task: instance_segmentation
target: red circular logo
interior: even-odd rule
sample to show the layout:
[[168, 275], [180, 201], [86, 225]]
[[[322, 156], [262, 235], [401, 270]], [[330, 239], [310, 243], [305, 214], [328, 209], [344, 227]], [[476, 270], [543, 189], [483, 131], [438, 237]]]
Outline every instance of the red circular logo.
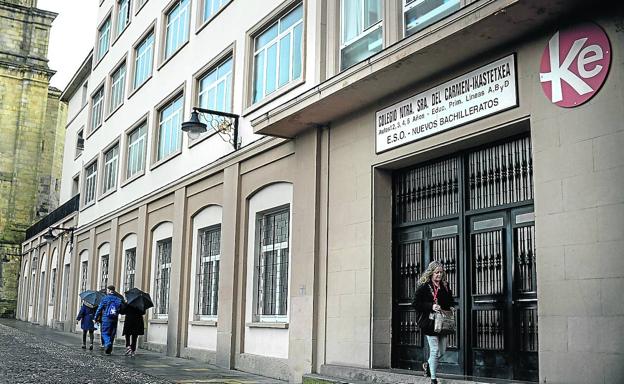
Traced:
[[551, 38], [542, 55], [540, 67], [540, 81], [545, 95], [554, 103], [559, 106], [568, 108], [578, 106], [586, 102], [594, 96], [603, 84], [607, 76], [611, 60], [611, 49], [609, 40], [606, 34], [598, 25], [591, 23], [584, 23], [567, 29], [556, 32]]

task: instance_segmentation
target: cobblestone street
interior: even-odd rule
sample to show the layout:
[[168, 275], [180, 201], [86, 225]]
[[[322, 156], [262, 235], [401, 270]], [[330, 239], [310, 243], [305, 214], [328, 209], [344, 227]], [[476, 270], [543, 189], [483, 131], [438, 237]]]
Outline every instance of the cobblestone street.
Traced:
[[123, 356], [123, 347], [116, 344], [112, 356], [105, 355], [100, 349], [97, 340], [93, 351], [80, 349], [81, 340], [79, 335], [55, 331], [51, 329], [12, 320], [0, 319], [0, 384], [33, 383], [196, 383], [256, 384], [280, 383], [279, 381], [236, 371], [230, 371], [197, 361], [168, 357], [161, 354], [139, 349], [135, 358]]

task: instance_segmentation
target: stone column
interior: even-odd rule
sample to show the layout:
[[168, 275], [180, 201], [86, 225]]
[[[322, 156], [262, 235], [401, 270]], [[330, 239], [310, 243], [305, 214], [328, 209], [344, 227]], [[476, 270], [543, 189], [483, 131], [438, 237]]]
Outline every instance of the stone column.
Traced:
[[186, 249], [184, 241], [186, 230], [186, 188], [182, 188], [175, 191], [174, 204], [173, 230], [171, 256], [171, 271], [169, 293], [170, 300], [169, 301], [168, 326], [167, 337], [167, 355], [172, 356], [179, 356], [180, 350], [179, 345], [181, 330], [179, 326], [180, 322], [182, 309], [181, 284], [182, 260]]

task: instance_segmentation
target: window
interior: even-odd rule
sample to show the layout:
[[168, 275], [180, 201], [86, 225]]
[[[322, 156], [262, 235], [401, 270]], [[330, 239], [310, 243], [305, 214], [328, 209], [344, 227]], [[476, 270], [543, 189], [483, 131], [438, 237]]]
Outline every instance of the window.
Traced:
[[181, 131], [183, 100], [183, 95], [180, 95], [179, 97], [164, 107], [159, 113], [158, 143], [157, 150], [157, 161], [158, 161], [177, 151], [181, 148]]
[[88, 82], [85, 82], [82, 87], [81, 102], [81, 106], [82, 106], [86, 105], [88, 97]]
[[220, 248], [220, 242], [221, 230], [219, 225], [215, 227], [203, 229], [199, 231], [199, 260], [197, 278], [198, 293], [197, 310], [196, 314], [200, 317], [205, 316], [213, 317], [217, 315], [218, 299], [219, 270]]
[[119, 145], [115, 144], [112, 148], [105, 152], [104, 157], [104, 169], [102, 193], [105, 193], [115, 189], [117, 184]]
[[258, 217], [257, 226], [257, 236], [259, 255], [257, 269], [257, 301], [256, 312], [260, 320], [275, 319], [285, 319], [287, 311], [288, 289], [289, 243], [289, 208], [275, 212], [262, 214]]
[[341, 0], [341, 46], [340, 50], [341, 62], [341, 69], [345, 69], [363, 60], [380, 51], [381, 51], [383, 44], [382, 13], [383, 4], [381, 0]]
[[88, 165], [85, 169], [85, 179], [84, 204], [86, 205], [91, 203], [95, 201], [96, 194], [97, 176], [97, 160]]
[[110, 38], [111, 20], [109, 16], [106, 20], [101, 26], [98, 31], [98, 43], [96, 53], [97, 53], [96, 57], [96, 61], [99, 61], [107, 52], [109, 48]]
[[126, 179], [128, 179], [144, 170], [145, 163], [146, 141], [147, 123], [143, 123], [129, 133], [127, 143], [128, 142], [126, 172]]
[[111, 76], [111, 87], [110, 100], [109, 111], [114, 111], [119, 105], [123, 104], [124, 98], [124, 94], [126, 74], [126, 66], [125, 61], [121, 66], [116, 69]]
[[86, 291], [87, 287], [88, 265], [88, 261], [83, 261], [81, 264], [81, 273], [80, 288], [80, 292]]
[[404, 20], [405, 36], [411, 35], [458, 10], [460, 7], [460, 0], [404, 0]]
[[169, 297], [170, 271], [171, 271], [171, 238], [157, 242], [157, 258], [155, 288], [156, 297], [155, 306], [155, 314], [160, 315], [168, 315]]
[[130, 21], [130, 0], [118, 0], [118, 7], [116, 31], [116, 36], [118, 36], [123, 32]]
[[75, 157], [77, 157], [82, 154], [82, 153], [84, 149], [84, 129], [80, 129], [77, 133], [76, 145], [75, 152]]
[[178, 0], [166, 15], [166, 30], [165, 53], [164, 58], [167, 59], [182, 45], [189, 39], [189, 6], [190, 0]]
[[55, 267], [51, 272], [50, 291], [50, 304], [54, 305], [54, 301], [56, 296], [56, 281], [57, 271]]
[[91, 131], [93, 131], [100, 127], [102, 123], [103, 117], [104, 93], [104, 88], [102, 87], [92, 96], [91, 127]]
[[67, 320], [67, 315], [68, 295], [69, 281], [70, 265], [66, 264], [63, 269], [62, 284], [62, 304], [61, 302], [62, 316], [59, 318], [62, 320]]
[[303, 11], [303, 6], [299, 5], [265, 30], [254, 39], [254, 81], [252, 101], [257, 102], [281, 87], [296, 79], [300, 78], [302, 74], [302, 65], [303, 53], [302, 49]]
[[136, 248], [132, 248], [125, 251], [124, 282], [124, 292], [130, 289], [135, 287], [135, 277], [136, 255]]
[[152, 32], [143, 39], [135, 49], [135, 57], [134, 80], [133, 86], [135, 90], [148, 79], [152, 75], [153, 59], [154, 33]]
[[103, 255], [102, 257], [101, 255], [100, 276], [100, 289], [105, 289], [108, 285], [109, 262], [109, 255]]
[[231, 0], [204, 0], [203, 5], [203, 16], [202, 20], [205, 22], [215, 15], [224, 5]]
[[72, 196], [74, 196], [78, 194], [80, 189], [79, 188], [79, 183], [80, 179], [79, 175], [77, 175], [73, 178], [72, 183]]
[[232, 58], [229, 58], [217, 66], [199, 80], [199, 107], [226, 112], [231, 112], [232, 76]]

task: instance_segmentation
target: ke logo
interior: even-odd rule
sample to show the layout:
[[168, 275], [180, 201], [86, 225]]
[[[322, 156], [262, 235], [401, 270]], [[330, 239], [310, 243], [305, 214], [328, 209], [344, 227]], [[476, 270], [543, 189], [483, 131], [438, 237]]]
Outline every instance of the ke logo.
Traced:
[[596, 94], [606, 79], [611, 61], [611, 49], [607, 34], [598, 26], [591, 23], [585, 23], [569, 29], [559, 31], [553, 35], [542, 55], [540, 69], [540, 79], [543, 90], [547, 97], [558, 106], [568, 108], [578, 106], [586, 102]]

